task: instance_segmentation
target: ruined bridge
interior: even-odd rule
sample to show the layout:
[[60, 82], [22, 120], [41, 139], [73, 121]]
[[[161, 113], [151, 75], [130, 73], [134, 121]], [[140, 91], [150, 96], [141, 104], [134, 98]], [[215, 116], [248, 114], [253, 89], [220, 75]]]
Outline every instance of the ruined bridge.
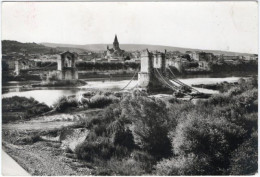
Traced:
[[138, 88], [144, 89], [148, 92], [169, 92], [174, 93], [194, 96], [202, 93], [199, 92], [199, 91], [177, 79], [177, 78], [174, 74], [169, 67], [166, 66], [166, 62], [165, 53], [159, 52], [150, 52], [146, 50], [142, 52], [141, 57], [141, 68], [139, 73], [138, 74]]

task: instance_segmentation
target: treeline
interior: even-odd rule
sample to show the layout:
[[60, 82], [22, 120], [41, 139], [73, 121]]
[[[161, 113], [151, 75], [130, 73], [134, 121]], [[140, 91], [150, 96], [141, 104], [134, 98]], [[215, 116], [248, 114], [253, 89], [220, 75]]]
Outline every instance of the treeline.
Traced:
[[[123, 96], [119, 99], [115, 99], [109, 102], [110, 105], [106, 108], [103, 114], [85, 121], [80, 124], [90, 130], [85, 141], [76, 147], [75, 152], [78, 158], [86, 161], [96, 167], [94, 175], [143, 175], [147, 174], [158, 175], [247, 175], [257, 173], [258, 164], [257, 160], [258, 154], [257, 138], [258, 103], [257, 99], [258, 91], [256, 78], [252, 78], [247, 81], [241, 79], [237, 86], [232, 87], [225, 91], [220, 95], [216, 95], [205, 101], [199, 101], [196, 105], [189, 102], [178, 100], [174, 98], [164, 100], [156, 98], [152, 98], [141, 92], [137, 91]], [[109, 94], [104, 94], [98, 103], [106, 105]]]
[[233, 63], [228, 63], [224, 62], [220, 63], [219, 62], [209, 63], [210, 71], [214, 73], [223, 72], [239, 71], [246, 72], [250, 71], [251, 72], [257, 72], [258, 70], [258, 63], [255, 61], [250, 61], [246, 62], [241, 61]]
[[140, 66], [140, 64], [139, 63], [131, 62], [120, 63], [118, 62], [113, 63], [107, 62], [78, 62], [77, 61], [76, 66], [79, 70], [94, 70], [92, 69], [101, 70], [118, 70], [122, 69], [126, 70], [127, 69], [131, 69], [135, 70], [139, 68]]

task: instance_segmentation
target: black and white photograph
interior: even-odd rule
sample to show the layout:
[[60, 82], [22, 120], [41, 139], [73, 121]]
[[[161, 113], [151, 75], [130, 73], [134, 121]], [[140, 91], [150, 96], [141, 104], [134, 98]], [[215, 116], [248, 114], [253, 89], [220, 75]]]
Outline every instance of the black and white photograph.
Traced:
[[151, 1], [129, 2], [73, 1], [59, 2], [43, 1], [2, 1], [1, 6], [1, 62], [2, 110], [1, 114], [2, 142], [1, 167], [3, 176], [202, 176], [258, 175], [258, 69], [259, 33], [258, 1], [171, 1], [157, 2]]

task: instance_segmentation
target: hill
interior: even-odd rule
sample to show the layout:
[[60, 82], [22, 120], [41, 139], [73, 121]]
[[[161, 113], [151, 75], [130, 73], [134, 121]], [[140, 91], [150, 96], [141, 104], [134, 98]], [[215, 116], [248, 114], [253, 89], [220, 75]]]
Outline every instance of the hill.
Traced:
[[[168, 51], [178, 51], [182, 52], [191, 51], [201, 51], [210, 52], [214, 54], [234, 55], [251, 55], [253, 54], [243, 53], [234, 52], [215, 50], [210, 50], [196, 49], [186, 48], [167, 46], [158, 45], [138, 44], [120, 44], [120, 48], [127, 51], [131, 51], [142, 50], [146, 49], [153, 50], [164, 51], [165, 49]], [[75, 48], [82, 49], [90, 51], [97, 51], [95, 52], [101, 51], [105, 51], [107, 47], [107, 45], [112, 46], [111, 44], [91, 44], [81, 45], [67, 44], [47, 43], [40, 43], [48, 47], [56, 47]]]
[[79, 48], [67, 47], [59, 46], [55, 47], [43, 45], [44, 44], [30, 43], [24, 43], [16, 41], [7, 40], [3, 40], [2, 43], [2, 53], [5, 54], [13, 52], [22, 53], [26, 51], [27, 53], [32, 54], [54, 54], [63, 52], [67, 51], [81, 53], [86, 51], [85, 49]]
[[2, 43], [2, 53], [4, 54], [8, 53], [15, 52], [21, 53], [27, 51], [25, 52], [32, 53], [51, 53], [49, 52], [53, 49], [50, 47], [48, 47], [40, 44], [34, 43], [23, 43], [16, 41], [7, 40], [3, 40]]
[[[33, 43], [23, 43], [16, 41], [7, 40], [3, 40], [2, 43], [2, 53], [4, 54], [12, 52], [22, 52], [27, 51], [27, 53], [47, 54], [58, 53], [66, 51], [81, 53], [88, 51], [92, 51], [97, 52], [105, 51], [108, 45], [111, 47], [111, 44], [93, 44], [81, 45], [68, 44], [46, 43], [39, 43], [41, 44]], [[252, 54], [233, 52], [214, 50], [208, 50], [196, 49], [186, 48], [167, 46], [158, 45], [138, 44], [120, 44], [120, 48], [127, 51], [134, 51], [138, 50], [140, 51], [145, 49], [163, 51], [165, 50], [170, 51], [178, 51], [183, 53], [187, 51], [201, 51], [210, 52], [214, 54], [235, 55], [252, 55]]]

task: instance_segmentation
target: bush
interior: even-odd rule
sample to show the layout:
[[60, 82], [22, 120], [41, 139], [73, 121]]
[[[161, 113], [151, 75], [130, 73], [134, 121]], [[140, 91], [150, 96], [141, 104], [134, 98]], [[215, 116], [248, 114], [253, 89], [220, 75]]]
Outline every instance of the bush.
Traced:
[[59, 98], [57, 102], [54, 105], [54, 109], [58, 112], [64, 112], [68, 110], [68, 109], [75, 108], [79, 106], [78, 100], [75, 98], [69, 98], [65, 96], [64, 96], [60, 98]]
[[155, 171], [156, 175], [164, 176], [168, 176], [187, 175], [210, 175], [212, 170], [215, 168], [210, 166], [209, 167], [210, 158], [203, 156], [199, 156], [192, 153], [190, 154], [178, 156], [170, 159], [165, 159], [159, 162], [155, 167]]
[[172, 140], [173, 152], [178, 156], [184, 156], [192, 153], [196, 156], [200, 156], [202, 155], [210, 158], [210, 162], [207, 166], [215, 170], [206, 171], [208, 175], [219, 175], [223, 173], [223, 170], [227, 169], [229, 165], [229, 159], [231, 152], [237, 148], [238, 144], [242, 142], [247, 132], [238, 126], [229, 122], [223, 118], [213, 117], [204, 117], [203, 115], [196, 113], [190, 113], [183, 122], [179, 123], [175, 131], [170, 133], [170, 137]]
[[88, 102], [88, 106], [91, 108], [103, 108], [119, 100], [119, 99], [113, 96], [109, 96], [97, 94], [95, 96], [91, 97], [90, 101]]
[[251, 138], [243, 143], [232, 153], [231, 157], [230, 174], [233, 175], [254, 175], [257, 173], [258, 169], [258, 139], [257, 132], [254, 132]]
[[23, 137], [19, 139], [18, 139], [16, 143], [19, 144], [24, 145], [33, 144], [37, 142], [42, 140], [42, 138], [38, 135], [28, 135], [30, 136]]
[[88, 161], [92, 161], [92, 163], [95, 158], [100, 158], [106, 160], [107, 160], [112, 156], [114, 149], [108, 142], [108, 140], [104, 140], [100, 142], [88, 142], [86, 141], [81, 144], [80, 144], [76, 147], [75, 152], [78, 158], [84, 160]]
[[151, 153], [159, 158], [163, 156], [169, 156], [171, 153], [171, 147], [170, 142], [167, 136], [169, 127], [169, 117], [167, 116], [167, 112], [166, 107], [164, 102], [160, 100], [154, 100], [150, 98], [136, 95], [132, 95], [132, 96], [124, 98], [121, 104], [122, 104], [123, 110], [122, 109], [123, 116], [132, 121], [132, 127], [131, 129], [133, 132], [135, 143], [141, 148]]
[[131, 157], [137, 162], [139, 162], [143, 170], [144, 169], [147, 173], [151, 173], [154, 165], [155, 165], [156, 161], [156, 159], [151, 155], [147, 152], [138, 150], [134, 150], [131, 154]]
[[28, 119], [30, 118], [49, 111], [52, 110], [47, 105], [43, 103], [39, 103], [39, 102], [32, 98], [30, 98], [14, 96], [14, 97], [7, 98], [3, 98], [2, 101], [2, 111], [3, 109], [2, 119], [3, 123], [7, 123], [6, 122], [19, 120]]
[[90, 142], [86, 141], [76, 147], [75, 152], [78, 158], [84, 160], [88, 161], [92, 161], [92, 162], [96, 159], [108, 160], [112, 157], [118, 157], [118, 158], [126, 156], [129, 152], [128, 149], [122, 146], [118, 146], [112, 145], [114, 144], [110, 142], [109, 138], [99, 136], [95, 141]]
[[126, 130], [120, 130], [116, 131], [114, 135], [113, 142], [116, 146], [117, 145], [125, 147], [129, 149], [133, 149], [135, 147], [134, 138], [132, 132], [128, 129]]
[[39, 104], [31, 108], [26, 111], [26, 117], [29, 118], [35, 115], [39, 115], [47, 112], [51, 110], [47, 105], [43, 104]]
[[[145, 174], [145, 172], [143, 168], [142, 169], [142, 164], [140, 162], [136, 161], [133, 159], [124, 159], [120, 160], [116, 159], [111, 159], [107, 164], [106, 169], [108, 169], [113, 172], [110, 175], [130, 176], [138, 176]], [[99, 173], [98, 175], [100, 175]]]

